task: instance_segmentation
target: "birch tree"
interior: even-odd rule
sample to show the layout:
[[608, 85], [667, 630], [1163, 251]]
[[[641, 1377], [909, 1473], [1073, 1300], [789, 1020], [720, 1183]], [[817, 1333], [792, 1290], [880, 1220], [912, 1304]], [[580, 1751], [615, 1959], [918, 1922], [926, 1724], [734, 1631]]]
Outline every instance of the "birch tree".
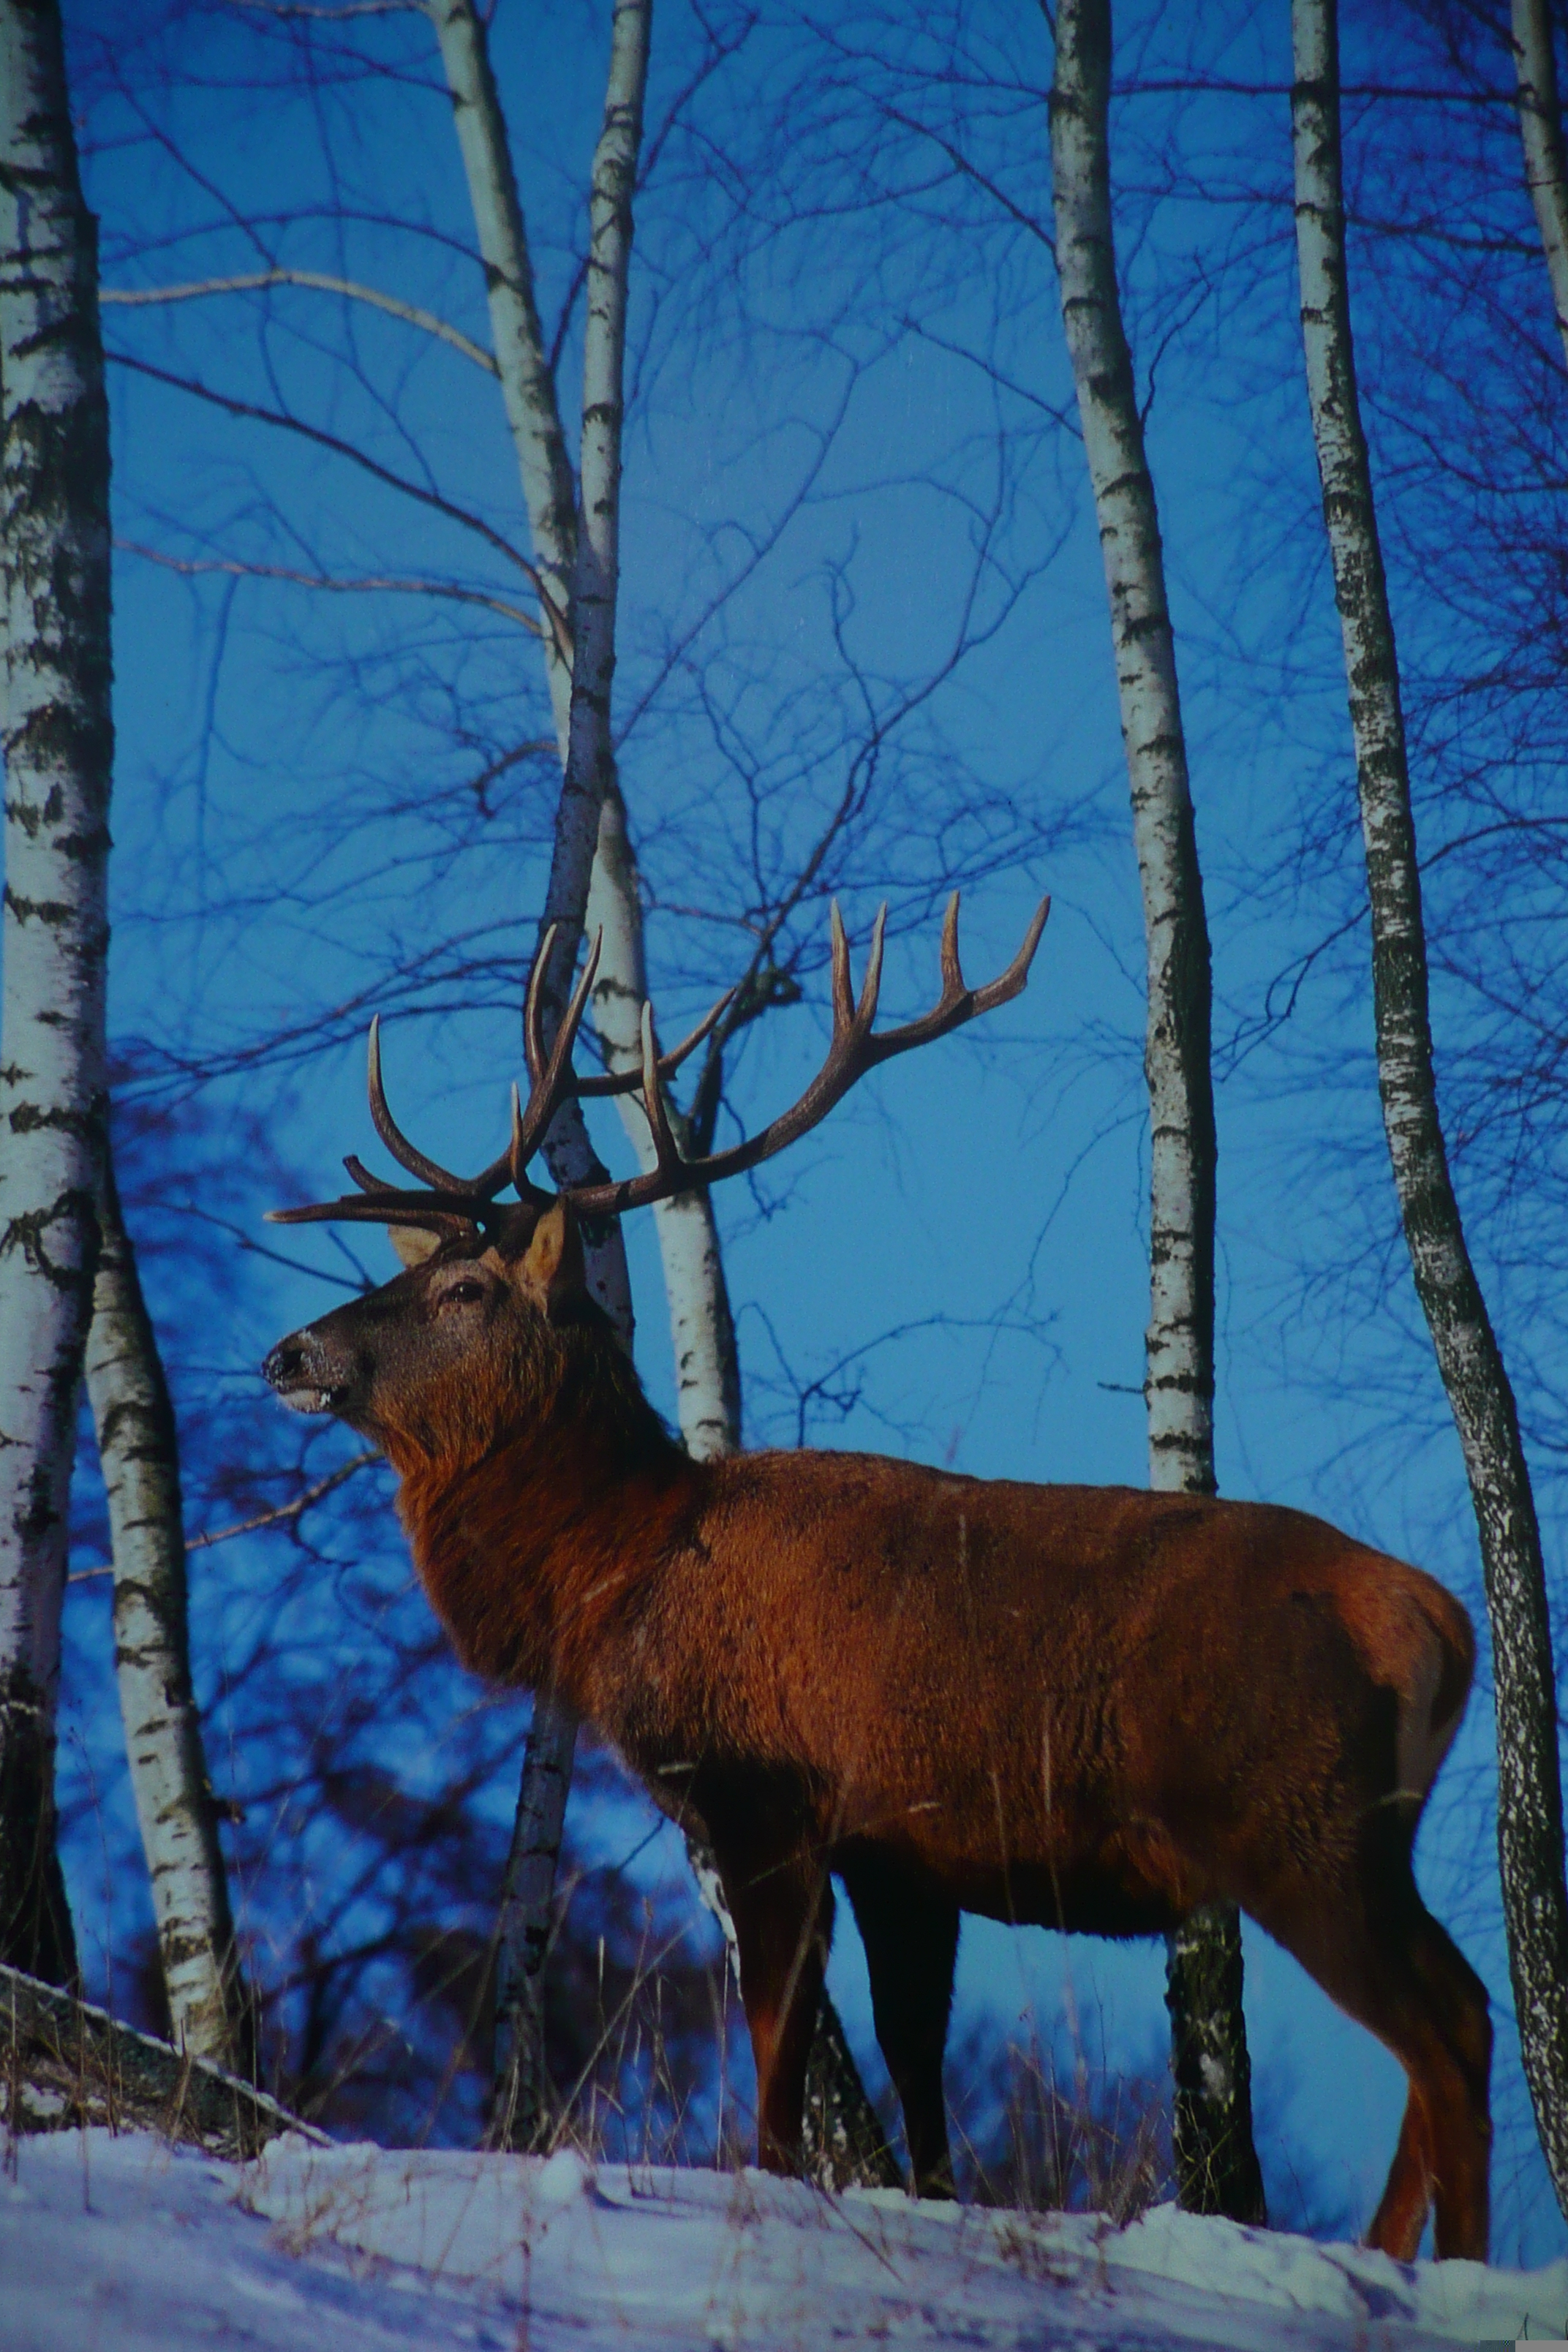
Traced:
[[233, 2071], [249, 2071], [245, 2010], [226, 1876], [191, 1674], [186, 1600], [186, 1565], [176, 1425], [153, 1324], [145, 1304], [107, 1142], [97, 1210], [100, 1241], [85, 1373], [105, 1485], [112, 1551], [115, 1674], [173, 2035], [177, 2046]]
[[1549, 0], [1511, 0], [1511, 41], [1516, 65], [1517, 100], [1526, 179], [1545, 254], [1558, 329], [1568, 358], [1568, 177]]
[[[574, 678], [587, 652], [577, 591], [583, 532], [552, 373], [545, 351], [510, 147], [484, 30], [470, 0], [441, 0], [433, 10], [487, 282], [494, 354], [526, 503], [543, 615], [540, 635], [567, 792], [573, 773]], [[708, 1192], [698, 1189], [655, 1207], [674, 1356], [679, 1425], [686, 1449], [700, 1461], [737, 1451], [741, 1441], [740, 1367], [717, 1228]], [[647, 992], [640, 890], [609, 729], [607, 676], [595, 748], [599, 817], [587, 898], [587, 927], [602, 942], [591, 1010], [609, 1070], [641, 1070], [641, 1008]], [[509, 1866], [499, 1949], [498, 2110], [504, 2116], [515, 2095], [519, 1991], [541, 1966], [570, 1776], [570, 1746], [563, 1733], [531, 1743]], [[886, 2184], [892, 2162], [826, 1994], [812, 2117], [834, 2149], [824, 2159], [837, 2178], [852, 2177], [863, 2160], [877, 2184]], [[584, 518], [589, 513], [589, 406], [606, 398], [604, 355], [584, 351]], [[720, 1883], [705, 1849], [691, 1851], [698, 1891], [735, 1948]], [[652, 1137], [638, 1102], [627, 1094], [616, 1098], [629, 1139], [644, 1167], [655, 1163]], [[636, 148], [623, 155], [627, 217], [616, 330], [623, 347], [630, 202], [637, 164]], [[619, 493], [619, 423], [614, 449], [596, 447], [600, 500]], [[672, 1100], [666, 1110], [685, 1150], [688, 1124]], [[519, 1872], [526, 1868], [533, 1893], [522, 1897]], [[537, 2105], [521, 2127], [538, 2130]]]
[[1492, 1640], [1498, 1748], [1498, 1841], [1510, 1971], [1524, 2068], [1555, 2193], [1568, 2214], [1568, 1917], [1555, 1685], [1541, 1536], [1512, 1390], [1468, 1249], [1436, 1098], [1422, 894], [1396, 649], [1357, 385], [1349, 299], [1340, 121], [1337, 15], [1332, 0], [1293, 0], [1292, 126], [1297, 242], [1307, 383], [1345, 658], [1370, 908], [1376, 1052], [1384, 1128], [1414, 1278], [1460, 1440], [1478, 1527]]
[[[1210, 954], [1157, 509], [1117, 284], [1110, 187], [1108, 116], [1112, 47], [1110, 0], [1064, 0], [1058, 13], [1050, 122], [1057, 259], [1062, 310], [1104, 560], [1147, 942], [1146, 1074], [1151, 1132], [1151, 1315], [1145, 1341], [1150, 1485], [1159, 1490], [1207, 1495], [1216, 1492], [1213, 1445], [1215, 1134], [1210, 1061]], [[1167, 1998], [1173, 2021], [1173, 2140], [1182, 2203], [1249, 2221], [1264, 2219], [1263, 2185], [1251, 2135], [1250, 2068], [1241, 2004], [1243, 1968], [1238, 1916], [1232, 1906], [1212, 1906], [1193, 1914], [1170, 1940]]]
[[0, 559], [5, 593], [5, 876], [0, 1064], [0, 1324], [5, 1348], [0, 1404], [0, 1958], [59, 1982], [75, 1975], [73, 1938], [55, 1843], [53, 1775], [68, 1487], [97, 1240], [94, 1203], [104, 1145], [108, 814], [112, 758], [108, 425], [97, 308], [95, 223], [83, 203], [68, 108], [60, 20], [52, 0], [5, 0], [0, 8]]
[[[619, 498], [626, 295], [632, 237], [632, 206], [647, 71], [651, 0], [616, 0], [605, 112], [592, 172], [580, 471], [581, 509], [571, 572], [565, 760], [541, 940], [554, 927], [555, 941], [542, 992], [547, 1040], [562, 1019], [584, 923], [602, 803], [614, 772], [610, 717], [619, 567]], [[535, 1699], [503, 1899], [498, 1969], [498, 2092], [491, 2135], [500, 2146], [536, 2145], [546, 2121], [540, 1977], [548, 1948], [552, 1896], [577, 1727], [575, 1714], [555, 1694], [542, 1688]], [[634, 1341], [632, 1302], [620, 1227], [614, 1222], [602, 1235], [585, 1234], [588, 1278], [628, 1353]], [[582, 1181], [599, 1168], [578, 1101], [564, 1103], [545, 1140], [545, 1157], [557, 1184]], [[509, 284], [513, 323], [526, 291], [526, 317], [512, 346], [538, 334], [514, 185], [507, 162], [501, 193], [509, 194], [522, 268]], [[532, 430], [528, 403], [513, 403], [514, 434]], [[480, 41], [478, 53], [492, 105], [496, 96]], [[456, 93], [460, 138], [471, 102]], [[448, 8], [443, 50], [458, 45]], [[489, 215], [476, 208], [484, 239]]]
[[[13, 1856], [37, 1839], [48, 1925], [22, 1924], [17, 1947], [48, 1974], [68, 1969], [69, 1931], [51, 1834], [48, 1757], [76, 1402], [84, 1364], [97, 1425], [113, 1538], [117, 1680], [175, 2038], [197, 2055], [235, 2064], [239, 1998], [226, 1885], [189, 1673], [176, 1438], [167, 1390], [117, 1199], [108, 1144], [104, 1067], [107, 820], [111, 763], [107, 418], [97, 317], [96, 225], [82, 202], [69, 124], [59, 21], [49, 8], [15, 8], [5, 16], [5, 276], [0, 291], [6, 390], [7, 797], [5, 978], [5, 1223], [0, 1311], [17, 1347], [5, 1370], [26, 1394], [26, 1322], [36, 1301], [52, 1309], [37, 1338], [52, 1355], [47, 1423], [35, 1423], [30, 1500], [35, 1556], [12, 1591], [35, 1590], [27, 1675], [42, 1694], [38, 1791], [5, 1802], [5, 1912], [14, 1916]], [[13, 1476], [26, 1470], [26, 1441], [5, 1452]]]

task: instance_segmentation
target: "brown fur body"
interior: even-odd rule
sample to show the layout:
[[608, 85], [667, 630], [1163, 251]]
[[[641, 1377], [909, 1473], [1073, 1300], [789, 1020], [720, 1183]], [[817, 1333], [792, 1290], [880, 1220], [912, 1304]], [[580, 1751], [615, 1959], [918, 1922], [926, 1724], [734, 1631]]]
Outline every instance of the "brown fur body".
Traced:
[[[1474, 1653], [1467, 1614], [1433, 1580], [1289, 1509], [1124, 1490], [984, 1482], [869, 1455], [772, 1452], [697, 1465], [668, 1439], [602, 1322], [542, 1244], [521, 1255], [489, 1253], [489, 1322], [413, 1382], [397, 1370], [407, 1331], [377, 1347], [375, 1314], [406, 1322], [422, 1284], [464, 1287], [449, 1253], [283, 1344], [268, 1368], [279, 1387], [285, 1350], [315, 1347], [321, 1401], [379, 1436], [402, 1476], [399, 1507], [426, 1591], [467, 1664], [492, 1680], [557, 1688], [614, 1742], [667, 1811], [700, 1822], [715, 1848], [739, 1936], [764, 2163], [798, 2161], [805, 2057], [831, 1917], [830, 1872], [843, 1876], [867, 1946], [878, 2032], [903, 2104], [917, 2185], [940, 2189], [948, 2175], [941, 2071], [960, 1910], [1112, 1936], [1155, 1934], [1215, 1896], [1238, 1903], [1403, 2061], [1412, 2095], [1372, 2242], [1410, 2257], [1434, 2196], [1439, 2252], [1485, 2255], [1489, 2035], [1485, 1992], [1416, 1894], [1409, 1854], [1423, 1801], [1463, 1712]], [[369, 1403], [332, 1373], [348, 1345], [375, 1370]]]

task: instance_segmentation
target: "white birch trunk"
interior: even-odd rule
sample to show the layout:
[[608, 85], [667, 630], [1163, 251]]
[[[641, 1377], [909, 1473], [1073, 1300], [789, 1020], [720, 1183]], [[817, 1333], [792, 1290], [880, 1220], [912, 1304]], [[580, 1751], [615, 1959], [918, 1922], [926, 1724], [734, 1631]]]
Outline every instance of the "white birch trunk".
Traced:
[[1492, 1637], [1498, 1745], [1498, 1830], [1505, 1926], [1524, 2068], [1558, 2200], [1568, 2214], [1568, 1916], [1554, 1673], [1539, 1526], [1510, 1386], [1467, 1246], [1447, 1157], [1434, 1077], [1423, 911], [1396, 653], [1356, 382], [1349, 301], [1341, 150], [1337, 20], [1332, 0], [1293, 0], [1295, 213], [1307, 380], [1345, 656], [1369, 890], [1379, 1087], [1395, 1187], [1416, 1286], [1461, 1443], [1478, 1526]]
[[[1108, 118], [1111, 55], [1110, 0], [1063, 0], [1058, 10], [1050, 125], [1058, 267], [1063, 313], [1104, 561], [1146, 932], [1147, 1022], [1144, 1064], [1151, 1107], [1151, 1314], [1146, 1340], [1150, 1484], [1160, 1491], [1215, 1493], [1213, 1443], [1215, 1138], [1210, 1064], [1210, 958], [1158, 517], [1117, 286], [1110, 185]], [[1214, 1906], [1194, 1915], [1171, 1940], [1168, 1979], [1175, 2092], [1173, 2137], [1183, 2204], [1250, 2221], [1264, 2219], [1263, 2186], [1252, 2139], [1239, 1924], [1234, 1906]]]
[[[576, 531], [574, 479], [537, 311], [531, 266], [506, 127], [489, 56], [487, 37], [472, 0], [430, 0], [429, 11], [439, 43], [485, 274], [494, 352], [530, 520], [534, 562], [561, 615], [567, 615], [571, 600]], [[552, 634], [545, 615], [544, 654], [558, 738], [565, 761], [571, 700], [571, 667]]]
[[[432, 11], [446, 67], [487, 281], [493, 344], [529, 514], [534, 562], [565, 606], [578, 556], [571, 470], [534, 299], [531, 267], [504, 119], [473, 0], [433, 0]], [[736, 1449], [740, 1440], [738, 1384], [732, 1331], [717, 1236], [707, 1195], [698, 1192], [656, 1209], [674, 1340], [682, 1437], [699, 1460]], [[647, 992], [640, 903], [618, 785], [612, 770], [604, 793], [587, 919], [590, 929], [604, 929], [604, 951], [591, 1010], [610, 1068], [640, 1067], [640, 1007]], [[548, 633], [543, 640], [547, 672], [563, 766], [569, 753], [572, 670]], [[626, 1131], [645, 1167], [653, 1160], [647, 1122], [633, 1100], [619, 1101]]]
[[[701, 1462], [737, 1452], [741, 1442], [741, 1397], [735, 1336], [710, 1195], [703, 1189], [657, 1203], [655, 1213], [675, 1359], [679, 1423], [687, 1452]], [[589, 928], [603, 930], [604, 950], [592, 1004], [608, 1069], [641, 1069], [641, 1008], [647, 994], [639, 889], [622, 794], [612, 787], [602, 806], [597, 854], [589, 898]], [[616, 1097], [627, 1135], [644, 1171], [658, 1165], [648, 1123], [637, 1097]], [[668, 1111], [679, 1147], [687, 1150], [689, 1139], [681, 1112], [669, 1101]]]
[[5, 878], [0, 1044], [0, 1958], [61, 1981], [75, 1971], [71, 1931], [54, 1842], [53, 1761], [69, 1476], [96, 1245], [94, 1205], [104, 1135], [108, 814], [113, 749], [110, 631], [109, 446], [96, 294], [96, 226], [82, 201], [69, 117], [59, 16], [48, 0], [0, 0], [0, 572], [5, 601]]
[[[582, 511], [576, 534], [569, 625], [574, 646], [565, 762], [542, 932], [553, 923], [558, 937], [543, 993], [547, 1037], [563, 1014], [584, 921], [604, 793], [615, 782], [610, 718], [617, 588], [622, 383], [634, 191], [647, 73], [651, 0], [620, 0], [615, 10], [605, 117], [593, 167], [581, 462]], [[498, 1974], [498, 2086], [490, 2135], [503, 2146], [535, 2146], [547, 2129], [541, 1984], [577, 1723], [574, 1712], [552, 1692], [537, 1694], [503, 1899]], [[585, 1231], [589, 1279], [629, 1353], [634, 1340], [632, 1305], [620, 1225], [611, 1219], [599, 1233]], [[564, 1104], [545, 1141], [545, 1156], [557, 1185], [601, 1174], [578, 1101]], [[525, 340], [528, 321], [515, 303], [510, 323]], [[512, 188], [511, 215], [519, 240], [522, 227]], [[540, 384], [536, 376], [531, 395], [536, 411]]]
[[175, 2045], [233, 2072], [247, 2073], [251, 2053], [242, 2048], [243, 2004], [226, 1879], [191, 1675], [187, 1633], [186, 1565], [175, 1423], [153, 1327], [146, 1308], [107, 1150], [99, 1204], [100, 1245], [85, 1369], [107, 1494], [113, 1557], [116, 1676], [136, 1808], [149, 1873], [163, 1979]]
[[[565, 610], [577, 560], [577, 520], [555, 387], [544, 354], [526, 236], [502, 111], [474, 0], [432, 0], [487, 279], [492, 341], [529, 515], [535, 563]], [[655, 1207], [676, 1369], [679, 1427], [688, 1452], [702, 1461], [738, 1450], [742, 1434], [738, 1350], [710, 1195], [697, 1191]], [[570, 1749], [559, 1733], [540, 1752], [543, 1778], [537, 1791], [526, 1767], [503, 1901], [498, 1973], [497, 2132], [504, 2142], [517, 2129], [516, 1984], [542, 1964], [570, 1769]], [[587, 912], [588, 928], [603, 932], [603, 950], [591, 1010], [608, 1068], [640, 1067], [640, 1009], [647, 993], [641, 901], [614, 760], [607, 762]], [[872, 2151], [858, 2175], [879, 2185], [898, 2177], [826, 1993], [823, 2047], [847, 2061], [822, 2066], [837, 2168], [846, 2149]], [[563, 766], [569, 761], [572, 666], [547, 628], [542, 645]], [[715, 1917], [732, 1958], [736, 1941], [712, 1856], [700, 1841], [688, 1840], [699, 1895]], [[651, 1136], [637, 1103], [627, 1096], [617, 1100], [628, 1136], [643, 1167], [653, 1165]], [[669, 1103], [670, 1122], [685, 1143], [681, 1114]]]
[[1526, 177], [1544, 250], [1559, 332], [1568, 360], [1568, 180], [1549, 0], [1511, 0], [1511, 40], [1516, 68], [1519, 113]]

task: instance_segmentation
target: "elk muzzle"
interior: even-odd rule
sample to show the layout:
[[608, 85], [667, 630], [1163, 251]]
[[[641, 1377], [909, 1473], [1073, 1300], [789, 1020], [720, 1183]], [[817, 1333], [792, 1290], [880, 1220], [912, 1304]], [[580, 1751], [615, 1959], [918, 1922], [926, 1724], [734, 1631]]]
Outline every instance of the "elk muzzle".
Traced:
[[341, 1412], [354, 1384], [355, 1368], [342, 1349], [327, 1340], [317, 1328], [310, 1327], [286, 1337], [268, 1353], [261, 1367], [264, 1376], [285, 1404], [298, 1412]]

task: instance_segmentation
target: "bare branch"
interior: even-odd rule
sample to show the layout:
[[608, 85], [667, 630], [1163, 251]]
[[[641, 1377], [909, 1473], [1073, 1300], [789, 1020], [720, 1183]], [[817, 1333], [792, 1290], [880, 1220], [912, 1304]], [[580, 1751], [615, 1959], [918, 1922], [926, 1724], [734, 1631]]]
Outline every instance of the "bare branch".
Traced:
[[500, 532], [479, 518], [441, 495], [401, 476], [341, 437], [281, 410], [271, 410], [216, 391], [195, 379], [180, 376], [124, 352], [106, 352], [105, 360], [217, 406], [226, 413], [289, 431], [350, 461], [379, 481], [480, 536], [528, 578], [542, 604], [552, 639], [569, 648], [563, 657], [570, 660], [570, 644], [565, 619], [549, 593], [536, 567]]
[[402, 320], [443, 341], [493, 376], [498, 373], [495, 359], [479, 344], [435, 313], [374, 288], [325, 273], [280, 266], [262, 271], [144, 289], [104, 289], [99, 297], [102, 305], [131, 308], [169, 304], [227, 293], [255, 291], [283, 285], [322, 291], [362, 302]]
[[500, 597], [427, 578], [373, 574], [359, 578], [334, 578], [282, 566], [254, 563], [230, 558], [195, 559], [176, 557], [139, 541], [116, 536], [115, 548], [186, 577], [208, 574], [275, 581], [330, 593], [382, 593], [428, 595], [489, 610], [515, 623], [538, 637], [544, 633], [535, 616]]
[[[289, 1502], [226, 1528], [186, 1538], [186, 1552], [211, 1547], [253, 1532], [295, 1521], [309, 1508], [342, 1486], [361, 1469], [383, 1458], [380, 1448], [367, 1448]], [[114, 1575], [112, 1561], [72, 1572], [68, 1580], [74, 1585]]]

